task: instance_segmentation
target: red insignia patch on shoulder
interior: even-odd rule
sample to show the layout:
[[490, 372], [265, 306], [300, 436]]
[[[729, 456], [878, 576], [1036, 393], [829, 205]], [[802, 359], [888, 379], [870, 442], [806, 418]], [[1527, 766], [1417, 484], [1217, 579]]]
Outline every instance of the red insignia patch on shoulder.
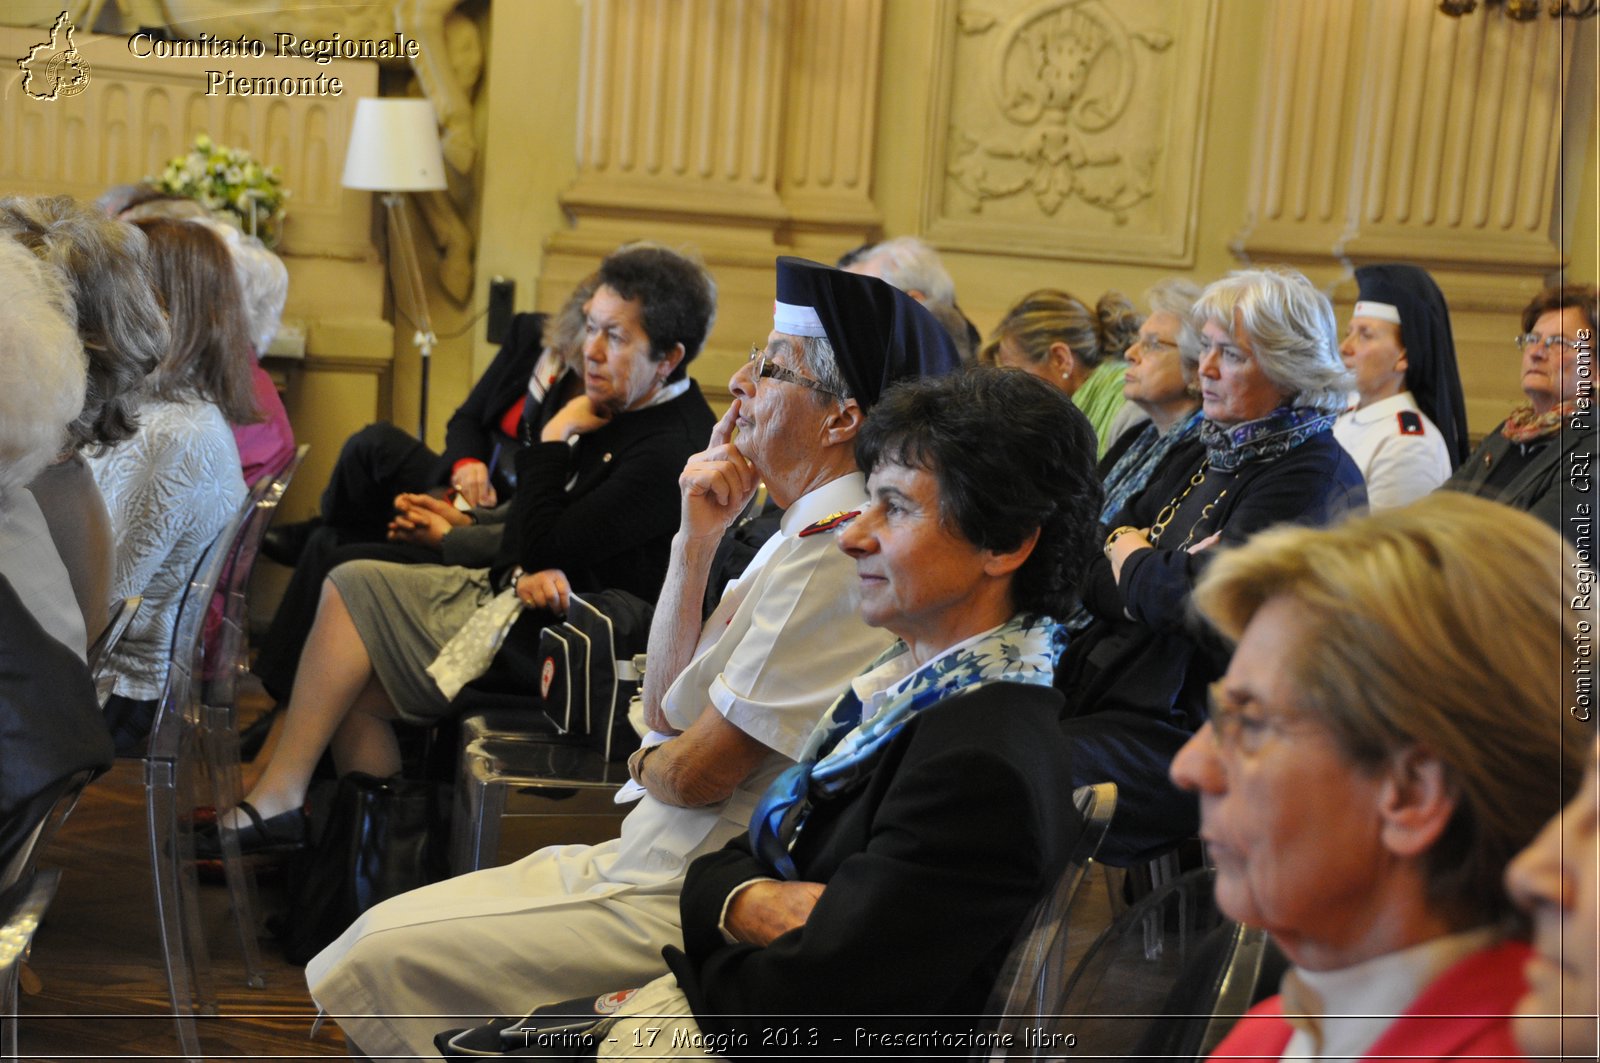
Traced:
[[801, 538], [816, 534], [833, 530], [859, 515], [860, 511], [841, 511], [825, 517], [801, 530], [797, 535]]
[[1397, 413], [1400, 434], [1404, 436], [1421, 436], [1425, 434], [1422, 417], [1417, 411], [1405, 410]]

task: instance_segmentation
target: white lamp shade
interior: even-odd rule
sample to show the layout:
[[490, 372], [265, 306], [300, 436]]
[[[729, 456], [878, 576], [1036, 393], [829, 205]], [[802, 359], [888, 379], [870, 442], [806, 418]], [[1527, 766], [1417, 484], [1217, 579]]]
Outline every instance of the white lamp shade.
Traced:
[[358, 102], [349, 142], [342, 181], [343, 187], [388, 192], [438, 190], [447, 188], [435, 113], [430, 100], [409, 98], [362, 98]]

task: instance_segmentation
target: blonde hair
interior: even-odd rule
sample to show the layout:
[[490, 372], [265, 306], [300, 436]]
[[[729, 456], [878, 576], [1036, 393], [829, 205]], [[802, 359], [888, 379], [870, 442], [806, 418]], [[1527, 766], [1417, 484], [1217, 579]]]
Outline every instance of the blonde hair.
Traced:
[[1142, 320], [1127, 297], [1116, 291], [1109, 291], [1102, 295], [1093, 311], [1069, 293], [1053, 289], [1039, 289], [1025, 295], [998, 324], [980, 353], [981, 363], [996, 365], [1001, 344], [1009, 337], [1023, 355], [1036, 365], [1048, 358], [1051, 345], [1063, 341], [1071, 350], [1073, 357], [1092, 369], [1108, 357], [1120, 357], [1135, 340]]
[[1266, 601], [1287, 598], [1316, 621], [1316, 636], [1281, 664], [1297, 680], [1301, 708], [1321, 720], [1350, 759], [1364, 769], [1377, 769], [1399, 750], [1419, 746], [1443, 762], [1458, 804], [1445, 831], [1426, 857], [1431, 900], [1466, 926], [1505, 918], [1513, 912], [1501, 882], [1505, 866], [1577, 788], [1588, 738], [1568, 710], [1569, 670], [1580, 611], [1569, 607], [1580, 588], [1575, 553], [1557, 532], [1525, 513], [1472, 496], [1443, 491], [1407, 507], [1321, 529], [1273, 529], [1218, 557], [1202, 576], [1192, 598], [1199, 613], [1235, 641]]

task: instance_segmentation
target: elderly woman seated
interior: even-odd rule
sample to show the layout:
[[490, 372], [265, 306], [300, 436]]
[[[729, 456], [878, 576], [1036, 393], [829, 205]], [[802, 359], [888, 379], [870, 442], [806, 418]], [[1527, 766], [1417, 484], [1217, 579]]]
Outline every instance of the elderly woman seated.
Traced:
[[[146, 242], [137, 228], [107, 218], [65, 196], [45, 197], [14, 196], [0, 199], [0, 230], [58, 270], [65, 280], [88, 373], [86, 393], [63, 450], [29, 485], [64, 563], [91, 643], [99, 636], [108, 619], [115, 551], [110, 514], [85, 460], [133, 437], [146, 378], [159, 364], [168, 343], [167, 322], [151, 285]], [[17, 300], [16, 288], [7, 283], [9, 298]]]
[[1197, 369], [1202, 397], [1201, 451], [1178, 448], [1110, 523], [1114, 526], [1085, 580], [1084, 603], [1096, 621], [1072, 639], [1057, 668], [1057, 685], [1068, 699], [1064, 725], [1075, 746], [1072, 782], [1115, 781], [1122, 790], [1118, 816], [1101, 854], [1114, 862], [1140, 859], [1193, 835], [1194, 803], [1173, 789], [1166, 775], [1173, 754], [1205, 720], [1205, 687], [1226, 666], [1226, 652], [1193, 629], [1189, 609], [1190, 588], [1220, 548], [1236, 546], [1270, 525], [1285, 522], [1324, 524], [1366, 503], [1360, 473], [1331, 433], [1335, 414], [1345, 406], [1351, 378], [1339, 358], [1331, 303], [1305, 277], [1291, 271], [1236, 271], [1205, 289], [1194, 309], [1206, 343]]
[[1594, 285], [1571, 285], [1543, 290], [1524, 310], [1516, 343], [1521, 355], [1521, 388], [1528, 401], [1512, 410], [1445, 484], [1446, 488], [1479, 495], [1534, 514], [1573, 541], [1592, 541], [1597, 496], [1592, 461], [1595, 434], [1593, 358], [1600, 293]]
[[82, 662], [86, 652], [84, 617], [77, 604], [67, 570], [50, 535], [45, 517], [27, 485], [62, 452], [68, 441], [68, 429], [83, 407], [86, 375], [85, 358], [73, 323], [73, 311], [60, 273], [14, 241], [0, 238], [0, 282], [7, 296], [0, 304], [0, 576], [14, 588], [18, 602], [51, 638], [70, 649]]
[[1506, 1019], [1522, 992], [1527, 946], [1508, 933], [1514, 906], [1502, 883], [1507, 864], [1577, 786], [1585, 737], [1566, 709], [1571, 640], [1580, 617], [1566, 607], [1578, 583], [1557, 535], [1531, 518], [1473, 499], [1439, 494], [1414, 505], [1326, 530], [1279, 529], [1217, 559], [1194, 593], [1199, 611], [1237, 645], [1226, 675], [1212, 687], [1211, 720], [1182, 750], [1171, 768], [1176, 783], [1200, 795], [1203, 837], [1216, 867], [1216, 901], [1229, 917], [1267, 929], [1293, 965], [1281, 992], [1246, 1015], [1216, 1049], [1212, 1059], [1437, 1059], [1517, 1057]]
[[[878, 1055], [897, 1038], [970, 1031], [1025, 914], [1062, 870], [1079, 823], [1063, 777], [1070, 752], [1055, 723], [1060, 699], [1050, 688], [1049, 617], [1062, 609], [1093, 538], [1097, 496], [1091, 430], [1063, 393], [1022, 374], [980, 369], [952, 377], [898, 385], [872, 413], [857, 448], [872, 502], [840, 535], [839, 546], [855, 559], [861, 616], [901, 639], [846, 690], [812, 736], [808, 753], [770, 786], [752, 818], [749, 834], [692, 864], [681, 898], [685, 951], [666, 950], [672, 972], [629, 998], [598, 1054], [704, 1055], [706, 1044], [738, 1056], [772, 1051], [772, 1030], [784, 1031], [778, 1052], [837, 1054], [841, 1035], [851, 1055]], [[650, 1039], [649, 1028], [674, 1031]]]
[[[1518, 1005], [1512, 1034], [1527, 1056], [1577, 1061], [1595, 1059], [1600, 1048], [1600, 1030], [1597, 1026], [1596, 1003], [1600, 998], [1600, 741], [1591, 745], [1590, 763], [1581, 790], [1508, 869], [1506, 883], [1515, 901], [1534, 919], [1533, 951], [1523, 971], [1529, 988]], [[1593, 682], [1586, 687], [1592, 700]]]
[[138, 224], [149, 244], [152, 272], [171, 326], [171, 341], [138, 412], [141, 426], [134, 437], [106, 454], [89, 459], [92, 472], [109, 509], [118, 544], [112, 591], [117, 598], [141, 594], [145, 604], [110, 659], [117, 678], [107, 710], [121, 752], [136, 747], [148, 731], [166, 680], [175, 625], [185, 591], [199, 559], [247, 497], [231, 425], [255, 418], [244, 309], [228, 248], [210, 228], [192, 222], [158, 219]]

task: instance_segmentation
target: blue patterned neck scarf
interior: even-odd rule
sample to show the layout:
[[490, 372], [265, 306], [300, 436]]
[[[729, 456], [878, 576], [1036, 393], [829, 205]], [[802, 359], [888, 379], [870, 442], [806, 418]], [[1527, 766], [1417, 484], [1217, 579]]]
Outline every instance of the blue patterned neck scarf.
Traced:
[[1164, 434], [1159, 433], [1154, 424], [1147, 423], [1141, 434], [1113, 466], [1104, 479], [1105, 502], [1100, 515], [1101, 523], [1108, 523], [1148, 481], [1155, 470], [1174, 447], [1196, 435], [1203, 420], [1203, 412], [1197, 408], [1193, 413], [1174, 425]]
[[1313, 436], [1331, 430], [1336, 415], [1310, 407], [1286, 407], [1279, 408], [1259, 419], [1226, 426], [1206, 419], [1200, 427], [1200, 437], [1207, 449], [1210, 466], [1218, 471], [1233, 472], [1246, 463], [1277, 459]]
[[[753, 851], [787, 881], [799, 876], [789, 852], [815, 802], [848, 791], [867, 777], [888, 744], [912, 718], [929, 707], [958, 692], [995, 681], [1047, 685], [1053, 681], [1052, 636], [1057, 623], [1046, 616], [1029, 621], [1017, 616], [961, 649], [937, 658], [902, 681], [867, 720], [860, 719], [863, 705], [852, 689], [846, 691], [823, 717], [808, 740], [799, 762], [778, 776], [760, 799], [749, 828]], [[869, 667], [868, 672], [909, 651], [904, 642], [896, 642]]]

